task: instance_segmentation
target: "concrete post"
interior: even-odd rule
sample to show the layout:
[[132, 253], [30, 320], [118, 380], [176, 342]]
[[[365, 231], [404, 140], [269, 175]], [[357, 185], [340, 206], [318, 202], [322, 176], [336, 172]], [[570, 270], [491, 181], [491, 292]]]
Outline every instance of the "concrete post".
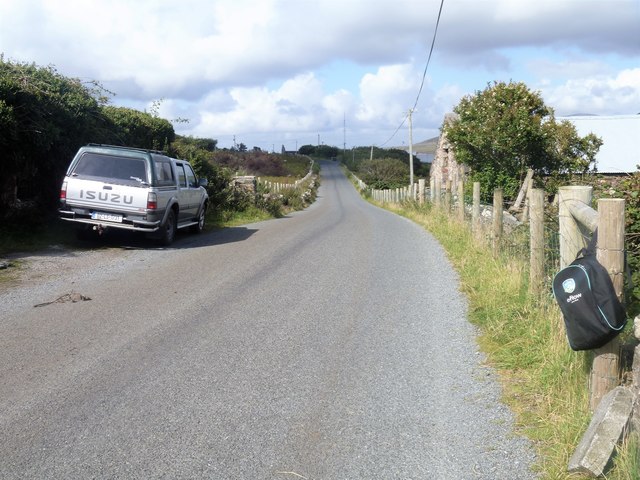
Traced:
[[472, 227], [474, 234], [478, 237], [480, 233], [480, 182], [474, 182], [473, 187], [473, 196], [472, 219]]
[[464, 179], [462, 175], [459, 176], [457, 194], [458, 198], [458, 220], [462, 223], [464, 223], [465, 217], [464, 190]]
[[530, 225], [530, 273], [529, 292], [535, 295], [540, 295], [543, 291], [544, 269], [544, 191], [541, 189], [534, 189], [529, 191]]
[[503, 228], [503, 193], [502, 189], [494, 189], [493, 210], [493, 217], [492, 240], [493, 257], [498, 257]]

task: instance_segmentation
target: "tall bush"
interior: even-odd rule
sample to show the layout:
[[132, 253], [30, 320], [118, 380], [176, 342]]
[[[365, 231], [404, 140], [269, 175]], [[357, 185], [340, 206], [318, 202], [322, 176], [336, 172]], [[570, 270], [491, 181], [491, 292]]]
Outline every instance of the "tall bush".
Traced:
[[110, 124], [109, 133], [110, 139], [109, 143], [118, 145], [155, 150], [168, 150], [170, 145], [175, 140], [175, 133], [172, 124], [167, 120], [148, 113], [124, 107], [106, 106], [102, 109], [102, 113]]
[[208, 179], [207, 189], [209, 196], [210, 208], [217, 210], [223, 210], [227, 209], [233, 194], [232, 189], [230, 186], [232, 174], [228, 169], [213, 162], [213, 150], [215, 150], [215, 140], [207, 139], [202, 139], [178, 136], [175, 142], [171, 145], [170, 153], [179, 158], [188, 160], [192, 165], [198, 177]]
[[359, 166], [358, 174], [363, 181], [372, 188], [377, 189], [385, 189], [403, 187], [409, 184], [409, 171], [405, 163], [397, 159], [390, 159], [387, 158], [383, 159], [363, 160]]
[[3, 172], [0, 183], [0, 216], [5, 216], [10, 208], [15, 205], [18, 198], [33, 200], [42, 205], [55, 205], [61, 178], [73, 154], [79, 146], [93, 139], [103, 126], [98, 92], [102, 91], [96, 82], [84, 83], [77, 79], [67, 78], [59, 74], [54, 67], [39, 67], [34, 64], [8, 62], [0, 55], [0, 147], [2, 151], [0, 158], [0, 168]]

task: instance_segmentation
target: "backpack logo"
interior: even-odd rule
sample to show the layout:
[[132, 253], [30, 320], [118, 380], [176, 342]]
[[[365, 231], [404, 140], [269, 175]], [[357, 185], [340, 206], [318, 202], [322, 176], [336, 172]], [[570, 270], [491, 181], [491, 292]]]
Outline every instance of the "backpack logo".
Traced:
[[572, 278], [568, 278], [570, 279], [567, 279], [562, 282], [562, 286], [565, 293], [570, 294], [574, 292], [576, 285], [575, 280]]

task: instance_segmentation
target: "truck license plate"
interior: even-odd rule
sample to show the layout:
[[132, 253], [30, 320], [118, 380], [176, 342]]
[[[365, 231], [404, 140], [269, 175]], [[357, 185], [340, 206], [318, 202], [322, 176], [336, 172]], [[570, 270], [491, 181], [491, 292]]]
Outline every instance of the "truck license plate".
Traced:
[[108, 213], [98, 212], [93, 212], [91, 216], [92, 219], [97, 220], [109, 221], [113, 222], [117, 222], [121, 223], [123, 218], [122, 215]]

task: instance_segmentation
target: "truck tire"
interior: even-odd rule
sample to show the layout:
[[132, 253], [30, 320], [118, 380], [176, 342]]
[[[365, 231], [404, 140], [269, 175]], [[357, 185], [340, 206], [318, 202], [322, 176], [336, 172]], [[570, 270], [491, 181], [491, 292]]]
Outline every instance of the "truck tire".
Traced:
[[197, 220], [197, 224], [190, 227], [192, 233], [202, 233], [204, 229], [205, 225], [206, 217], [206, 205], [207, 204], [203, 205], [198, 215]]
[[176, 216], [175, 212], [172, 208], [168, 214], [165, 223], [162, 225], [161, 230], [160, 244], [164, 246], [168, 246], [172, 244], [175, 238], [176, 230]]

